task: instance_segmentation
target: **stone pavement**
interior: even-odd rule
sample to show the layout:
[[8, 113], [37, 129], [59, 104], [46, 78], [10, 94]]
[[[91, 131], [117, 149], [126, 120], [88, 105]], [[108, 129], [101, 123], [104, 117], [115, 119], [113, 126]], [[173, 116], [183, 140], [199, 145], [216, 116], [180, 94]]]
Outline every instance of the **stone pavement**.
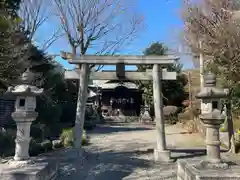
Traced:
[[[163, 179], [165, 180], [176, 179], [176, 163], [153, 163], [153, 149], [155, 145], [155, 134], [154, 127], [150, 125], [145, 125], [134, 123], [130, 124], [111, 124], [100, 125], [88, 133], [90, 137], [90, 144], [84, 148], [83, 159], [81, 160], [75, 158], [71, 149], [67, 150], [70, 152], [62, 152], [57, 155], [60, 162], [60, 168], [61, 168], [58, 180], [122, 180], [131, 180], [135, 179], [142, 180], [158, 180]], [[172, 158], [185, 158], [200, 157], [205, 155], [204, 147], [205, 147], [203, 139], [197, 134], [189, 134], [183, 129], [175, 125], [166, 127], [167, 140], [168, 148], [172, 150]]]

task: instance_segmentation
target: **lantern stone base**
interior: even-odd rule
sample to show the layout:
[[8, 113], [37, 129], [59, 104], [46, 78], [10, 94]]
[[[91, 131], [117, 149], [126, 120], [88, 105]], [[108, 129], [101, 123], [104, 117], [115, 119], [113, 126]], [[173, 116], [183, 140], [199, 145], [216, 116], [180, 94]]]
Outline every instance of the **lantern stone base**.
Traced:
[[219, 166], [214, 166], [211, 168], [207, 166], [207, 167], [202, 166], [201, 161], [202, 160], [198, 160], [194, 159], [196, 160], [178, 160], [178, 165], [177, 180], [225, 180], [239, 180], [240, 178], [240, 173], [239, 168], [240, 170], [240, 164], [234, 163], [227, 165], [224, 163], [219, 164]]
[[58, 171], [58, 164], [54, 161], [49, 162], [43, 159], [38, 158], [35, 159], [31, 158], [31, 160], [22, 161], [18, 161], [12, 160], [6, 163], [0, 164], [0, 180], [53, 180], [57, 179]]

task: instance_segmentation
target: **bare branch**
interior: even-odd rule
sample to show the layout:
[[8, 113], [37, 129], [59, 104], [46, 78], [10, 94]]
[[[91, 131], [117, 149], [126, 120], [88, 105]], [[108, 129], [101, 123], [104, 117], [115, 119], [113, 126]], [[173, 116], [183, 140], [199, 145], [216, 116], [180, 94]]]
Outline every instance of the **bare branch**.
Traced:
[[[50, 10], [51, 5], [48, 1], [44, 0], [23, 0], [20, 5], [19, 13], [20, 19], [21, 17], [21, 22], [19, 25], [19, 27], [23, 28], [24, 32], [28, 32], [27, 36], [32, 42], [36, 37], [36, 35], [38, 31], [41, 27], [42, 26], [49, 21], [52, 16], [51, 8]], [[61, 29], [57, 29], [50, 37], [46, 37], [46, 38], [47, 39], [43, 40], [43, 44], [39, 47], [45, 50], [51, 46], [61, 35], [62, 34], [60, 30]]]
[[24, 30], [28, 32], [29, 33], [28, 35], [31, 40], [39, 27], [50, 17], [50, 13], [46, 13], [45, 5], [43, 0], [23, 0], [20, 6], [19, 15], [22, 20], [20, 25], [24, 28]]
[[[204, 56], [208, 56], [211, 60], [207, 63], [213, 63], [219, 66], [218, 71], [227, 75], [228, 79], [235, 80], [232, 82], [239, 81], [240, 64], [238, 59], [240, 55], [240, 22], [236, 15], [235, 11], [238, 10], [236, 4], [237, 0], [207, 0], [201, 1], [185, 0], [183, 11], [183, 17], [185, 25], [185, 40], [190, 47], [192, 52], [196, 54], [202, 53]], [[203, 42], [202, 43], [202, 47], [199, 46], [199, 41]], [[231, 72], [228, 70], [231, 69]]]
[[[104, 66], [105, 65], [99, 65], [95, 70], [96, 72], [101, 70]], [[96, 67], [96, 66], [95, 65], [95, 67]]]
[[64, 33], [61, 33], [61, 29], [60, 29], [56, 31], [52, 34], [52, 36], [48, 38], [48, 39], [44, 41], [41, 47], [42, 50], [45, 51], [51, 46], [52, 46], [53, 43], [58, 39], [64, 35]]
[[120, 0], [106, 0], [102, 1], [92, 0], [77, 0], [73, 1], [69, 0], [54, 0], [55, 4], [56, 10], [60, 19], [63, 30], [64, 30], [68, 40], [71, 47], [77, 48], [80, 47], [80, 54], [86, 54], [89, 49], [90, 49], [97, 54], [113, 54], [120, 50], [123, 45], [127, 45], [128, 42], [132, 41], [134, 37], [137, 33], [142, 23], [142, 19], [138, 18], [133, 14], [129, 16], [132, 9], [123, 4]]

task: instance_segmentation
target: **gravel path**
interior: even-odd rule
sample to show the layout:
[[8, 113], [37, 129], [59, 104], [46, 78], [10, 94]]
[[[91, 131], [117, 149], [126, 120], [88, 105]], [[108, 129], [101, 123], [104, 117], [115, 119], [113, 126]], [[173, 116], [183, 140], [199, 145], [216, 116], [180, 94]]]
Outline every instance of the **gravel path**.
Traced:
[[[165, 180], [176, 179], [176, 163], [153, 163], [153, 149], [155, 145], [155, 132], [153, 127], [149, 125], [131, 124], [119, 124], [117, 125], [99, 125], [94, 130], [89, 133], [91, 143], [84, 148], [83, 158], [82, 160], [76, 159], [72, 150], [59, 156], [59, 160], [61, 161], [60, 168], [61, 168], [58, 180], [135, 180], [158, 180], [163, 179]], [[196, 156], [204, 154], [202, 150], [197, 150], [196, 147], [204, 147], [204, 141], [196, 134], [187, 134], [185, 130], [176, 126], [167, 126], [166, 129], [168, 147], [173, 150], [172, 157], [179, 158], [184, 158]], [[176, 147], [181, 147], [181, 149], [176, 149]]]

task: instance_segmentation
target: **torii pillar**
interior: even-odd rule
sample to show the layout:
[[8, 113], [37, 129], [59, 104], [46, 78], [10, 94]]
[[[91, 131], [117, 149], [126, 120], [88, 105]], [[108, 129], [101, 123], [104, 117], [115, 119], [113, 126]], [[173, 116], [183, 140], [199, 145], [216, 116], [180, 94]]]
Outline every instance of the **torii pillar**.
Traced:
[[156, 147], [154, 150], [154, 155], [155, 161], [160, 161], [158, 160], [167, 161], [171, 161], [170, 151], [168, 149], [167, 151], [165, 132], [165, 126], [163, 110], [163, 106], [162, 87], [162, 82], [161, 84], [162, 76], [162, 69], [158, 64], [154, 64], [152, 73], [153, 83], [153, 90], [154, 110], [155, 114], [156, 132], [156, 138], [157, 144], [156, 142]]

